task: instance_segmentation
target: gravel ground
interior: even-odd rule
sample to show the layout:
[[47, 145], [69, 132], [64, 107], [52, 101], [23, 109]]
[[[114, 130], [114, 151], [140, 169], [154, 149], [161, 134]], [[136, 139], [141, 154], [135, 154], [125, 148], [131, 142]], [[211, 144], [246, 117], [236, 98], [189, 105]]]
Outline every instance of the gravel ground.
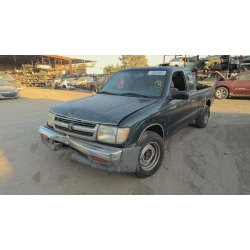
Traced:
[[187, 126], [177, 133], [169, 140], [165, 142], [166, 149], [163, 164], [155, 175], [145, 179], [139, 179], [129, 174], [111, 173], [89, 167], [79, 163], [71, 162], [70, 158], [71, 150], [52, 151], [41, 142], [38, 132], [39, 126], [46, 124], [48, 109], [54, 105], [66, 101], [91, 95], [91, 92], [81, 91], [54, 90], [42, 88], [24, 88], [21, 93], [21, 98], [0, 100], [0, 194], [86, 194], [153, 194], [186, 195], [204, 194], [209, 195], [250, 194], [250, 127], [250, 99], [239, 99], [215, 100], [211, 110], [211, 116], [207, 128], [199, 129], [192, 125]]

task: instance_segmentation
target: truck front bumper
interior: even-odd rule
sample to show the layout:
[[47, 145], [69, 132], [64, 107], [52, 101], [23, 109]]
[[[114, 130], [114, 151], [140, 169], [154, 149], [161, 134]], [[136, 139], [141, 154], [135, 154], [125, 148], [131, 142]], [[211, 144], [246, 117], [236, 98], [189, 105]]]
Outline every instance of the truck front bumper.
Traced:
[[66, 146], [76, 150], [72, 155], [72, 159], [79, 162], [89, 165], [95, 168], [106, 170], [112, 172], [135, 172], [141, 147], [123, 148], [119, 148], [103, 145], [99, 143], [87, 141], [72, 136], [64, 135], [44, 126], [39, 126], [39, 132], [41, 135], [41, 139], [44, 144], [48, 146], [51, 150], [56, 151]]

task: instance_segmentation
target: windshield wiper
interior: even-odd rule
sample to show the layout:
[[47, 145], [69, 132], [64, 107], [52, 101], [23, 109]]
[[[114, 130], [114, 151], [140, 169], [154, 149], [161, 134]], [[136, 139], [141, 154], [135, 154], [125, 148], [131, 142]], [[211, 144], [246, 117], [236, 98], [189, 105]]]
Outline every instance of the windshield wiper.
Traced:
[[145, 95], [139, 94], [129, 92], [127, 93], [123, 93], [118, 95], [125, 96], [138, 96], [147, 98], [151, 98], [152, 96]]
[[102, 92], [97, 92], [97, 94], [106, 94], [115, 95], [117, 94], [105, 91], [100, 91]]

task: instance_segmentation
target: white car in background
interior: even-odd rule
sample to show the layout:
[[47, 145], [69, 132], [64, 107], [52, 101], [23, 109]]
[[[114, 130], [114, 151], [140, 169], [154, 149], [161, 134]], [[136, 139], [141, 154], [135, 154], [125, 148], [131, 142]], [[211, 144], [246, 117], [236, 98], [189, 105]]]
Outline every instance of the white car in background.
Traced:
[[71, 90], [76, 88], [71, 84], [71, 81], [67, 79], [63, 79], [58, 85], [59, 88], [64, 89], [71, 89]]
[[75, 86], [81, 88], [85, 89], [89, 89], [90, 90], [91, 83], [95, 82], [94, 81], [94, 78], [92, 77], [81, 77], [75, 82]]
[[51, 85], [53, 89], [75, 89], [75, 87], [74, 87], [69, 79], [64, 79], [59, 78], [55, 79], [52, 85]]

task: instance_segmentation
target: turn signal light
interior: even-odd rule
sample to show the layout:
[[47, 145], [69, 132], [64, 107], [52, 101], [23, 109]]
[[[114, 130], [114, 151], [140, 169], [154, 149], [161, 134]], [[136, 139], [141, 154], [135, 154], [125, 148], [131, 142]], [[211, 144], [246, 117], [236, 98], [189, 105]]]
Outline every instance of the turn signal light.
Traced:
[[48, 141], [49, 139], [49, 137], [43, 134], [42, 135], [43, 139]]
[[106, 160], [93, 156], [93, 160], [99, 163], [105, 164], [106, 162]]

